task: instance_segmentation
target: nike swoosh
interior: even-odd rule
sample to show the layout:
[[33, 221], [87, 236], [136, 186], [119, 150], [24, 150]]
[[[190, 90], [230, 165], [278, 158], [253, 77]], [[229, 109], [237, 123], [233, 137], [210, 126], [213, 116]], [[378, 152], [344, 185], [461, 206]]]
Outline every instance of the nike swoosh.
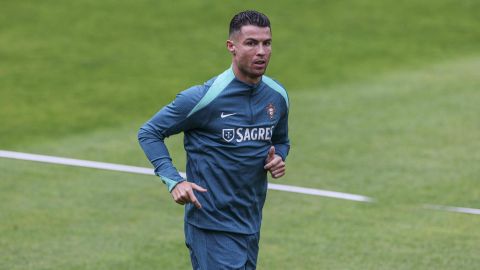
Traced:
[[235, 115], [237, 113], [224, 114], [222, 111], [221, 116], [221, 118], [224, 118]]

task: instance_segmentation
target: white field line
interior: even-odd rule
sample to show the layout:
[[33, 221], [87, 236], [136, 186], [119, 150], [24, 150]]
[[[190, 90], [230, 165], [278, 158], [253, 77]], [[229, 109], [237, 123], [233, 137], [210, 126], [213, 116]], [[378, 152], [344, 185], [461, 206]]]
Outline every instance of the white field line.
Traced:
[[[0, 150], [0, 157], [14, 159], [56, 164], [75, 166], [108, 170], [134, 173], [139, 174], [154, 175], [153, 169], [148, 168], [124, 165], [101, 162], [92, 161], [75, 159], [51, 156], [25, 153]], [[269, 182], [268, 187], [270, 189], [305, 194], [341, 199], [362, 202], [372, 202], [373, 199], [365, 196], [345, 193], [324, 190], [292, 186], [276, 184], [270, 184]], [[185, 173], [181, 172], [182, 177], [186, 177]]]
[[314, 195], [326, 197], [337, 198], [347, 200], [362, 202], [373, 202], [373, 199], [362, 195], [358, 195], [338, 192], [309, 188], [277, 184], [273, 184], [269, 183], [268, 186], [269, 189], [290, 192]]
[[[152, 168], [148, 168], [93, 161], [75, 159], [26, 153], [0, 150], [0, 157], [7, 158], [48, 163], [75, 166], [80, 167], [100, 169], [148, 175], [155, 175]], [[320, 196], [354, 201], [363, 202], [372, 202], [375, 200], [365, 196], [338, 192], [309, 188], [276, 184], [272, 184], [268, 183], [268, 188], [272, 190], [276, 190], [296, 193]], [[424, 208], [436, 210], [469, 214], [480, 215], [480, 209], [446, 206], [425, 204]], [[181, 172], [182, 177], [186, 177], [185, 173]]]
[[470, 208], [456, 207], [437, 205], [430, 205], [428, 204], [423, 206], [428, 209], [429, 209], [445, 211], [461, 213], [472, 214], [476, 215], [480, 215], [480, 209]]

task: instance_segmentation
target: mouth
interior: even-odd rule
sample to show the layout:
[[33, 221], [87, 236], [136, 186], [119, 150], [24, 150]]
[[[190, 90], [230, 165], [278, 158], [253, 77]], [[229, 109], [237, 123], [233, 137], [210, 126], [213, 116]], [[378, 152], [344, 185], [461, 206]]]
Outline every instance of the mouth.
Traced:
[[266, 61], [262, 59], [258, 59], [258, 60], [253, 61], [253, 65], [258, 68], [264, 68], [266, 64]]

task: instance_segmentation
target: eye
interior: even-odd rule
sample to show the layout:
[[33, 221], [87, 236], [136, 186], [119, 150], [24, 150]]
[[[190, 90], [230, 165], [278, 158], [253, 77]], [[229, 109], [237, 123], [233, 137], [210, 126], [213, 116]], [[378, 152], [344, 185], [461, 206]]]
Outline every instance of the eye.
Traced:
[[266, 46], [271, 46], [271, 41], [265, 41], [264, 44]]
[[255, 42], [251, 40], [249, 40], [244, 43], [248, 46], [254, 46], [255, 44]]

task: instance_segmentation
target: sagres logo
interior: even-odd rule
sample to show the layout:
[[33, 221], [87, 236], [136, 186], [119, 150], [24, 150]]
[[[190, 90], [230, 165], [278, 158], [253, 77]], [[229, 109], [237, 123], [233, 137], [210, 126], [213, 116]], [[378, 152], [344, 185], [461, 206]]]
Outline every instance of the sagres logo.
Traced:
[[222, 137], [225, 141], [229, 142], [233, 140], [234, 138], [234, 129], [223, 129], [222, 132]]
[[274, 125], [269, 127], [247, 128], [225, 129], [222, 130], [222, 137], [226, 142], [230, 142], [235, 139], [238, 143], [246, 141], [270, 141], [272, 137], [273, 133]]

